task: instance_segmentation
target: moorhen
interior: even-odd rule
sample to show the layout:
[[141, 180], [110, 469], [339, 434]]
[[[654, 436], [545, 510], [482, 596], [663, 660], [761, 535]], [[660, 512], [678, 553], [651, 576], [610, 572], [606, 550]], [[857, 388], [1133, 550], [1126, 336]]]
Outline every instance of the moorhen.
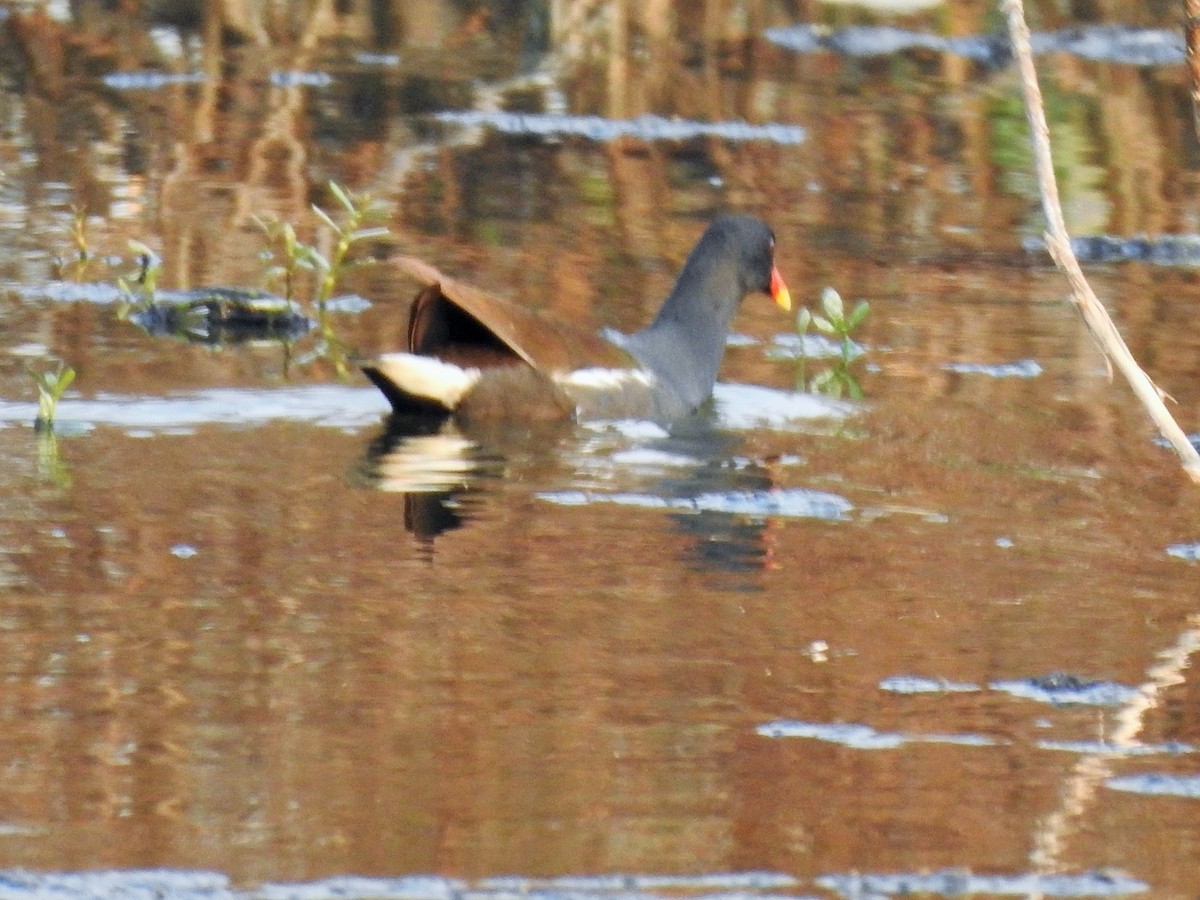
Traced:
[[533, 420], [641, 418], [662, 422], [676, 420], [692, 413], [711, 396], [732, 320], [745, 294], [767, 292], [783, 310], [791, 310], [790, 295], [774, 264], [774, 234], [764, 222], [746, 215], [723, 215], [712, 222], [692, 250], [674, 286], [652, 323], [631, 335], [611, 334], [611, 339], [556, 321], [448, 277], [429, 265], [409, 257], [395, 258], [393, 263], [426, 285], [411, 307], [407, 352], [388, 353], [361, 363], [364, 373], [382, 390], [397, 414], [452, 414], [462, 423]]

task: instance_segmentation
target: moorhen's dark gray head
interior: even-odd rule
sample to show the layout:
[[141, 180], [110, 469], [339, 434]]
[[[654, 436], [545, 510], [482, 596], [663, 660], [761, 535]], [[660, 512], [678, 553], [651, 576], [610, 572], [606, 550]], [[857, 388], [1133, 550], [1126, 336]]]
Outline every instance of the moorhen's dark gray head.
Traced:
[[627, 347], [642, 364], [671, 387], [688, 410], [699, 406], [711, 393], [723, 355], [732, 319], [745, 295], [760, 292], [769, 294], [784, 311], [791, 308], [790, 295], [774, 264], [775, 234], [759, 219], [744, 215], [723, 215], [713, 221], [692, 250], [672, 290], [652, 323], [629, 338]]

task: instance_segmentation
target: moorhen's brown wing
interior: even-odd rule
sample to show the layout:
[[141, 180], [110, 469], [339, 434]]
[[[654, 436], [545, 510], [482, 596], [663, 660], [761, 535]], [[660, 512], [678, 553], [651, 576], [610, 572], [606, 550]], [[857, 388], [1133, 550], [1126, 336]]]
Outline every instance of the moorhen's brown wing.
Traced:
[[428, 263], [410, 256], [397, 256], [390, 262], [425, 286], [412, 303], [409, 325], [409, 353], [433, 356], [463, 365], [484, 367], [522, 361], [542, 372], [553, 375], [591, 367], [622, 368], [637, 365], [630, 355], [597, 334], [551, 318], [446, 275]]

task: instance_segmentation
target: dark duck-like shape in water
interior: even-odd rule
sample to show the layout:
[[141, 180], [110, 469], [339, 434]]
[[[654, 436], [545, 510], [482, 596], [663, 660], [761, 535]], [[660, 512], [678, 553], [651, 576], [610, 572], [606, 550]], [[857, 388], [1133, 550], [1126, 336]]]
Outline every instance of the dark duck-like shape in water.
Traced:
[[381, 389], [398, 415], [452, 415], [464, 423], [577, 418], [583, 420], [638, 418], [670, 422], [692, 413], [711, 396], [735, 313], [746, 294], [768, 293], [784, 311], [791, 308], [789, 293], [774, 263], [775, 236], [764, 222], [746, 215], [723, 215], [712, 222], [692, 250], [674, 286], [651, 324], [632, 334], [607, 338], [547, 317], [448, 277], [432, 267], [408, 256], [392, 262], [426, 285], [411, 306], [407, 352], [388, 353], [360, 363], [365, 374]]

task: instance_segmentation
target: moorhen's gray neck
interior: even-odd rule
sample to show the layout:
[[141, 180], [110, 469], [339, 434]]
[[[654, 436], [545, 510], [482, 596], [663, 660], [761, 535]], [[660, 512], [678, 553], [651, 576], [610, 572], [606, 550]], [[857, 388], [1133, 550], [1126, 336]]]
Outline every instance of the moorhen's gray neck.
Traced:
[[642, 366], [651, 371], [675, 391], [689, 410], [697, 407], [711, 395], [723, 357], [728, 334], [734, 316], [745, 295], [760, 288], [746, 272], [745, 254], [740, 242], [745, 230], [742, 222], [732, 219], [722, 221], [707, 231], [690, 255], [674, 286], [652, 323], [629, 337], [626, 346]]

